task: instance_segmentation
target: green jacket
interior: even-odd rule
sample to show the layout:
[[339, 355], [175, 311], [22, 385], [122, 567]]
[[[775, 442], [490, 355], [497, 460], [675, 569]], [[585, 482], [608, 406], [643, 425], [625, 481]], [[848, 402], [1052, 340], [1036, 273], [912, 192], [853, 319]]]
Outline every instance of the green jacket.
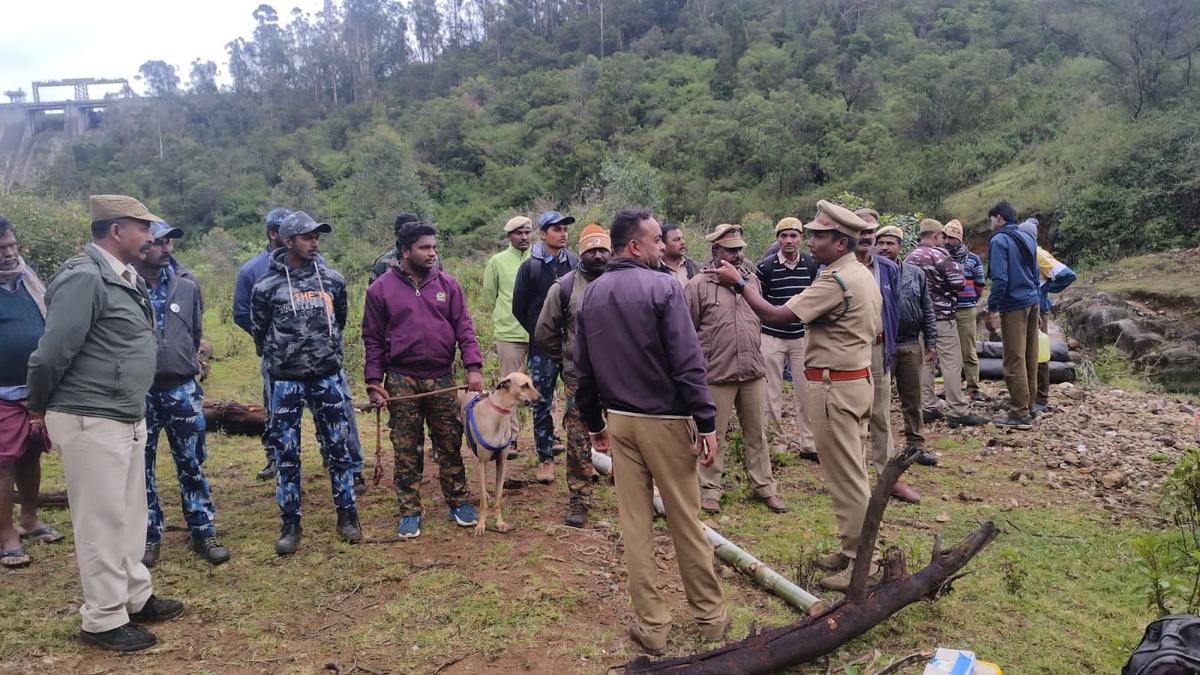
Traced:
[[512, 302], [513, 290], [518, 268], [529, 256], [529, 250], [521, 251], [510, 245], [507, 249], [492, 256], [486, 264], [483, 283], [483, 299], [485, 307], [492, 306], [493, 334], [495, 340], [509, 342], [528, 342], [530, 337], [512, 313]]
[[146, 393], [154, 381], [157, 359], [153, 310], [144, 281], [135, 274], [136, 290], [124, 284], [99, 252], [89, 245], [83, 253], [68, 260], [56, 274], [46, 293], [47, 314], [44, 334], [29, 361], [27, 382], [29, 408], [34, 411], [50, 410], [78, 415], [133, 422], [144, 418]]

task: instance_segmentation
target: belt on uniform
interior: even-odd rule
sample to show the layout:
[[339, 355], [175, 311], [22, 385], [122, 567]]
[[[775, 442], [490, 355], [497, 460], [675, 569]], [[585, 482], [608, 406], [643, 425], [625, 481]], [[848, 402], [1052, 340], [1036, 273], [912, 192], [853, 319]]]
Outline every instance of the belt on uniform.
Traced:
[[867, 378], [870, 374], [869, 368], [865, 368], [847, 371], [818, 368], [806, 368], [805, 373], [806, 379], [810, 381], [822, 381], [827, 373], [830, 381], [848, 381]]

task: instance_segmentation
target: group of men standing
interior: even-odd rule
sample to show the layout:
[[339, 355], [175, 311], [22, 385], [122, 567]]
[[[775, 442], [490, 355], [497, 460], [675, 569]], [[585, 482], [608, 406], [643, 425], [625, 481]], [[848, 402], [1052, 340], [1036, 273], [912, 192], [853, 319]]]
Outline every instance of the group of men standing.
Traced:
[[[735, 411], [742, 430], [743, 462], [753, 496], [775, 514], [789, 511], [776, 489], [770, 452], [786, 447], [781, 426], [784, 371], [794, 379], [796, 450], [819, 459], [835, 512], [840, 546], [816, 562], [831, 573], [819, 582], [828, 589], [846, 589], [869, 497], [868, 463], [879, 473], [895, 450], [889, 422], [893, 378], [904, 411], [905, 444], [920, 449], [922, 464], [938, 461], [924, 446], [923, 424], [935, 414], [934, 361], [943, 373], [948, 424], [973, 427], [989, 421], [970, 413], [975, 312], [984, 284], [979, 258], [965, 249], [961, 224], [922, 220], [919, 245], [902, 261], [903, 232], [878, 225], [879, 213], [820, 201], [811, 222], [785, 217], [775, 226], [776, 246], [755, 264], [748, 263], [741, 226], [721, 224], [705, 237], [712, 259], [702, 267], [687, 257], [682, 229], [634, 208], [617, 212], [608, 230], [589, 223], [568, 248], [572, 217], [548, 210], [534, 221], [518, 215], [503, 225], [508, 247], [488, 259], [482, 293], [491, 314], [501, 375], [527, 368], [541, 396], [533, 419], [538, 481], [555, 482], [555, 456], [565, 452], [569, 498], [565, 523], [585, 526], [592, 498], [591, 449], [611, 453], [635, 618], [629, 635], [650, 653], [663, 649], [671, 623], [656, 584], [651, 506], [656, 489], [668, 519], [689, 604], [705, 638], [719, 639], [730, 623], [697, 513], [721, 511], [728, 427]], [[84, 594], [83, 638], [106, 648], [129, 652], [155, 643], [141, 623], [177, 617], [183, 604], [153, 596], [148, 568], [158, 559], [163, 526], [153, 470], [159, 429], [167, 430], [193, 551], [215, 565], [231, 556], [215, 537], [212, 495], [201, 467], [206, 455], [198, 360], [203, 304], [198, 283], [171, 255], [173, 240], [183, 235], [128, 196], [91, 197], [93, 243], [64, 265], [46, 292], [17, 255], [10, 225], [0, 223], [0, 334], [28, 355], [27, 377], [0, 369], [0, 477], [13, 473], [24, 496], [20, 535], [48, 541], [63, 537], [36, 518], [36, 462], [51, 440], [62, 449]], [[338, 537], [352, 544], [362, 540], [355, 498], [365, 487], [354, 409], [343, 366], [342, 335], [348, 316], [347, 282], [319, 256], [319, 239], [333, 228], [301, 211], [273, 210], [266, 217], [267, 249], [241, 267], [234, 292], [234, 320], [253, 337], [263, 376], [266, 463], [258, 478], [273, 479], [282, 528], [274, 546], [279, 556], [296, 552], [301, 540], [300, 416], [309, 407], [331, 485]], [[477, 524], [465, 478], [453, 372], [457, 355], [469, 391], [483, 390], [483, 359], [461, 286], [440, 268], [436, 227], [411, 213], [396, 218], [394, 248], [375, 262], [363, 312], [364, 378], [371, 403], [388, 408], [401, 539], [421, 535], [424, 432], [429, 431], [449, 520], [464, 528]], [[1035, 240], [1016, 226], [1013, 207], [1002, 202], [993, 209], [989, 309], [999, 312], [1012, 410], [996, 424], [1027, 426], [1036, 384], [1038, 292]], [[0, 512], [0, 561], [21, 562], [12, 526]], [[566, 443], [558, 441], [551, 412], [558, 379], [564, 382]], [[894, 497], [916, 502], [916, 491], [898, 483]]]

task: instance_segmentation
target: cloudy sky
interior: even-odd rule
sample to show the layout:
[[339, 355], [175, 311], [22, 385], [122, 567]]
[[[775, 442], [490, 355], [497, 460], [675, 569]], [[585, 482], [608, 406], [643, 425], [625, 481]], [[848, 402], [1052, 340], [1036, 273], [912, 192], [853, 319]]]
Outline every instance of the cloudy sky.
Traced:
[[[85, 77], [126, 77], [136, 91], [141, 91], [141, 84], [133, 79], [142, 63], [158, 58], [176, 66], [185, 83], [189, 66], [194, 58], [217, 61], [223, 80], [227, 80], [225, 44], [239, 36], [249, 36], [255, 24], [251, 14], [262, 0], [210, 0], [182, 2], [178, 0], [5, 0], [0, 15], [0, 91], [20, 88], [31, 94], [31, 81]], [[321, 0], [268, 0], [285, 24], [294, 6], [311, 12], [321, 7]], [[68, 88], [43, 97], [45, 101], [70, 97], [72, 92]]]

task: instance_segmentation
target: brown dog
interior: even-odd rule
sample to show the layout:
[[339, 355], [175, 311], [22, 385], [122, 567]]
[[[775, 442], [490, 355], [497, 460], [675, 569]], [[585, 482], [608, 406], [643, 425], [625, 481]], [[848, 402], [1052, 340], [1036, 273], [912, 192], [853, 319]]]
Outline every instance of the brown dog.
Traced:
[[480, 508], [474, 534], [481, 535], [485, 532], [488, 509], [487, 466], [490, 461], [495, 460], [495, 492], [496, 530], [503, 532], [509, 529], [502, 516], [501, 507], [508, 449], [511, 441], [511, 418], [517, 405], [530, 405], [540, 398], [530, 378], [521, 372], [513, 372], [500, 381], [492, 392], [485, 394], [473, 404], [476, 394], [463, 391], [458, 393], [460, 407], [459, 414], [464, 427], [464, 438], [476, 456], [480, 486]]

